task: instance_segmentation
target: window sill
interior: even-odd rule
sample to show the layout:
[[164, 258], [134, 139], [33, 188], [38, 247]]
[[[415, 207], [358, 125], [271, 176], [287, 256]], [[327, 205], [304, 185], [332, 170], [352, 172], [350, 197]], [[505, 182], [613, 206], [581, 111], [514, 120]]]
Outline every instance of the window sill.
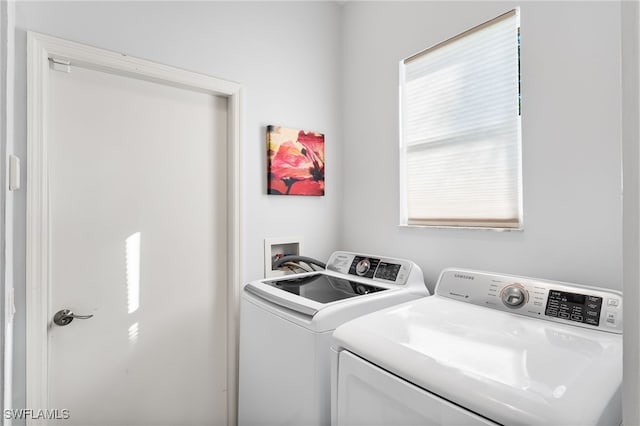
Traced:
[[522, 223], [519, 227], [512, 227], [506, 228], [498, 227], [476, 226], [464, 226], [442, 225], [426, 225], [404, 224], [399, 224], [398, 227], [402, 229], [448, 229], [471, 230], [489, 231], [506, 232], [524, 232], [524, 227]]

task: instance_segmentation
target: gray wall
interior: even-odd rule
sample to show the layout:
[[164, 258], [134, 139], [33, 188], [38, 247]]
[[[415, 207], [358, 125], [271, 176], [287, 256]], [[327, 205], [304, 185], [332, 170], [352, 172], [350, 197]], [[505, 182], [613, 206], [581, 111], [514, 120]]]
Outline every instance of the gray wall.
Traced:
[[343, 83], [345, 180], [341, 246], [346, 249], [385, 253], [413, 259], [420, 264], [431, 287], [443, 267], [455, 266], [492, 270], [622, 289], [622, 254], [620, 122], [621, 118], [620, 7], [619, 2], [521, 2], [521, 40], [524, 215], [524, 232], [400, 228], [398, 208], [398, 62], [404, 58], [511, 9], [519, 4], [511, 2], [348, 2], [344, 7], [344, 78]]
[[[238, 82], [243, 86], [241, 167], [242, 241], [242, 280], [246, 281], [263, 276], [263, 238], [268, 237], [303, 237], [305, 254], [324, 259], [337, 247], [341, 173], [341, 115], [339, 94], [341, 59], [340, 7], [334, 3], [320, 2], [240, 2], [234, 3], [212, 2], [19, 2], [16, 6], [16, 153], [26, 160], [26, 30], [35, 31]], [[265, 125], [282, 125], [323, 132], [326, 139], [326, 197], [282, 197], [266, 195], [266, 156]], [[22, 190], [16, 201], [16, 274], [15, 285], [17, 294], [15, 407], [24, 406], [25, 300], [25, 194]]]

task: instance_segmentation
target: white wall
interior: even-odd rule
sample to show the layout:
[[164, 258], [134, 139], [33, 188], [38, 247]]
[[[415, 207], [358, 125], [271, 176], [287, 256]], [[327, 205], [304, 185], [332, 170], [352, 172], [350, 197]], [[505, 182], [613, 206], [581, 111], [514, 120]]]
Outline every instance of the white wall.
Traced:
[[[220, 2], [40, 2], [19, 2], [16, 6], [16, 152], [26, 159], [26, 30], [31, 30], [238, 82], [243, 85], [241, 168], [242, 182], [242, 281], [261, 277], [263, 273], [263, 238], [268, 237], [302, 236], [306, 255], [326, 259], [337, 246], [341, 172], [341, 114], [339, 93], [341, 58], [340, 8], [336, 4], [323, 2], [283, 3], [249, 2], [226, 3]], [[326, 140], [326, 197], [266, 196], [266, 154], [265, 127], [268, 123], [324, 132]], [[16, 201], [16, 284], [18, 311], [16, 322], [16, 407], [24, 407], [24, 357], [25, 279], [24, 275], [25, 195], [23, 190]]]
[[622, 289], [621, 159], [620, 148], [621, 91], [620, 62], [620, 4], [616, 2], [521, 2], [521, 51], [524, 206], [524, 232], [398, 228], [398, 62], [404, 58], [494, 17], [518, 5], [512, 2], [349, 2], [344, 7], [344, 156], [345, 160], [342, 247], [353, 250], [385, 253], [413, 259], [421, 265], [431, 289], [441, 268], [452, 266], [475, 268], [575, 282], [617, 289]]

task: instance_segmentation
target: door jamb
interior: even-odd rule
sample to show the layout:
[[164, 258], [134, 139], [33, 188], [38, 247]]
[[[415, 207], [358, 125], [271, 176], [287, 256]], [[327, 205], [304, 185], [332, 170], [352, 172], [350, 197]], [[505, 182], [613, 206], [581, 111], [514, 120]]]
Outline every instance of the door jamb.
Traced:
[[48, 170], [48, 136], [45, 126], [48, 117], [49, 59], [68, 61], [73, 65], [201, 92], [227, 98], [228, 129], [227, 144], [227, 251], [228, 255], [227, 278], [227, 361], [228, 365], [227, 382], [227, 418], [229, 426], [237, 423], [238, 349], [238, 315], [240, 291], [240, 108], [241, 88], [240, 84], [132, 57], [124, 54], [96, 48], [34, 32], [27, 32], [28, 89], [27, 186], [26, 297], [27, 312], [26, 325], [26, 371], [27, 407], [34, 409], [48, 409], [47, 368], [48, 348], [47, 329], [50, 324], [49, 309], [50, 264]]

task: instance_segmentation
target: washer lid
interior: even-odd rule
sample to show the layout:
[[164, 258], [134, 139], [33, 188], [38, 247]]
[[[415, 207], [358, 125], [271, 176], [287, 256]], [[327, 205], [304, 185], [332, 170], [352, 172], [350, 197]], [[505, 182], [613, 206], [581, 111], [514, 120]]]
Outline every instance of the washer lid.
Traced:
[[313, 316], [331, 303], [358, 296], [389, 290], [388, 288], [372, 285], [368, 282], [348, 280], [338, 274], [327, 271], [320, 271], [311, 273], [297, 274], [287, 277], [248, 283], [245, 287], [245, 290], [271, 302], [306, 315]]
[[586, 425], [621, 421], [620, 389], [622, 378], [622, 336], [615, 334], [534, 319], [472, 305], [436, 296], [432, 296], [363, 316], [338, 327], [334, 333], [334, 347], [346, 349], [420, 387], [501, 424]]

